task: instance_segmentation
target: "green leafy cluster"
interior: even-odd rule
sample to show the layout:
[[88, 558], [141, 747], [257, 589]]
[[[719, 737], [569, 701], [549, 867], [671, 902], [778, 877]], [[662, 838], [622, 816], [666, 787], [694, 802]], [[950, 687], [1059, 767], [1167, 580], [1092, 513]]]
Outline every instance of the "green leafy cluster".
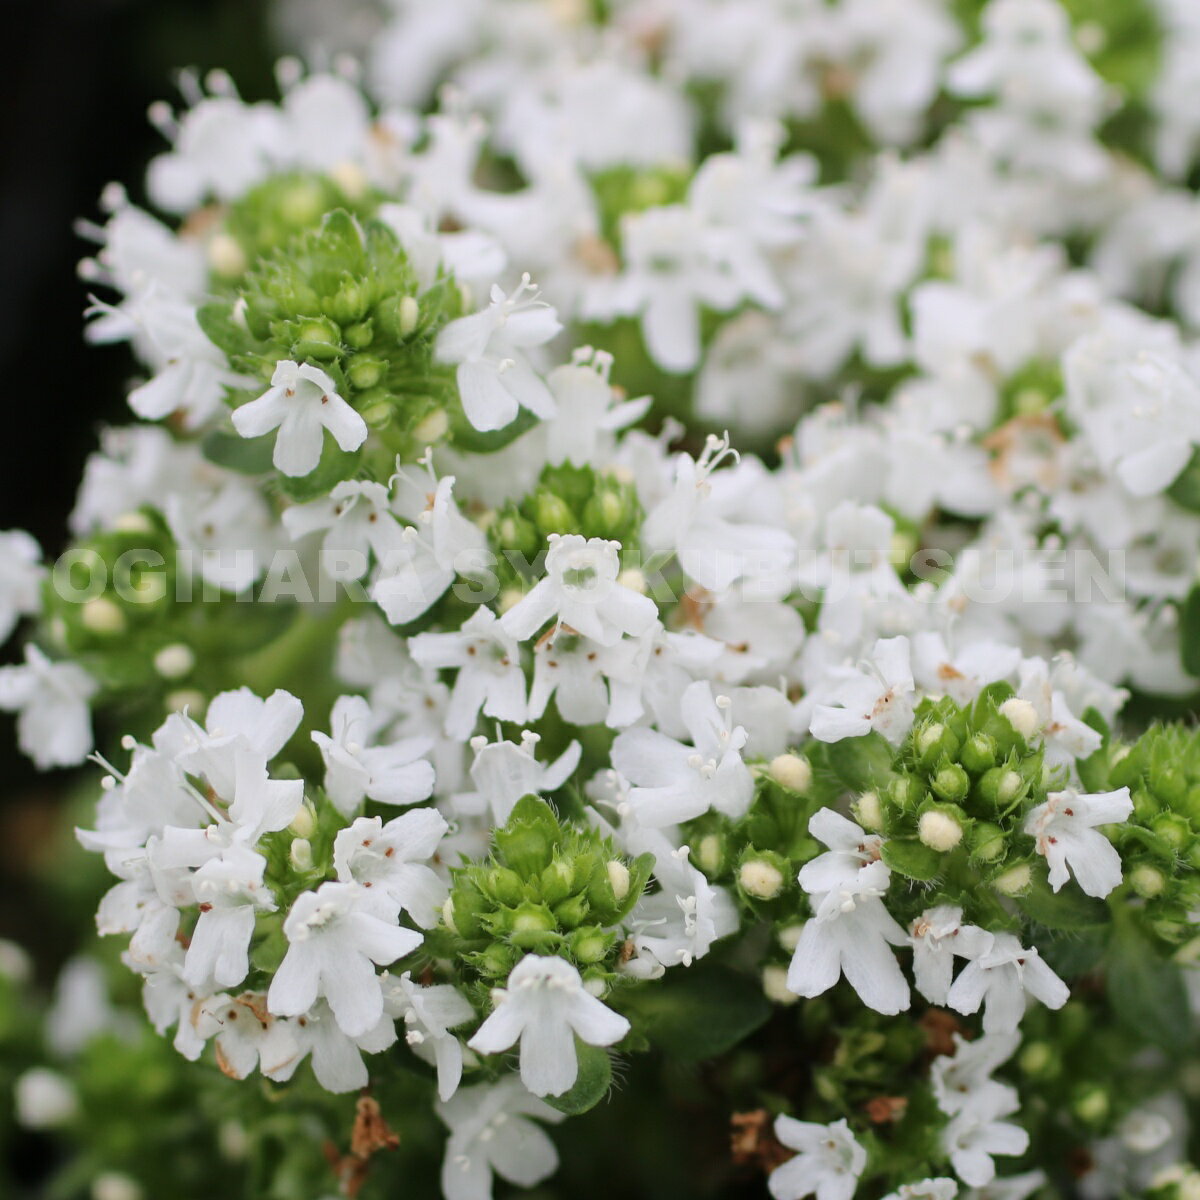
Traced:
[[[280, 484], [299, 500], [326, 493], [335, 482], [357, 474], [364, 454], [376, 453], [373, 474], [385, 478], [396, 454], [413, 457], [421, 444], [444, 434], [454, 423], [463, 423], [453, 368], [434, 362], [434, 343], [440, 328], [463, 313], [463, 296], [451, 277], [441, 275], [425, 290], [393, 230], [377, 220], [360, 221], [343, 208], [326, 214], [317, 229], [302, 233], [256, 260], [230, 296], [201, 308], [198, 318], [207, 336], [225, 352], [236, 371], [258, 382], [230, 397], [234, 407], [257, 396], [268, 385], [279, 360], [309, 363], [330, 375], [340, 395], [358, 411], [378, 437], [361, 451], [347, 453], [327, 444], [320, 466], [302, 481], [282, 480]], [[266, 469], [269, 457], [264, 454], [258, 469]]]
[[1200, 732], [1174, 725], [1152, 727], [1130, 746], [1117, 747], [1084, 768], [1085, 782], [1091, 790], [1108, 790], [1128, 786], [1134, 807], [1133, 816], [1112, 835], [1124, 859], [1126, 886], [1141, 898], [1146, 915], [1161, 938], [1178, 943], [1194, 935], [1194, 925], [1188, 916], [1200, 907], [1200, 786]]
[[599, 472], [589, 465], [564, 464], [544, 467], [537, 486], [519, 502], [511, 502], [499, 509], [488, 527], [489, 540], [498, 559], [503, 585], [522, 586], [537, 576], [549, 534], [573, 534], [619, 541], [626, 555], [637, 546], [643, 512], [633, 483], [608, 472]]
[[560, 821], [546, 801], [530, 794], [518, 802], [506, 824], [494, 832], [492, 855], [486, 860], [453, 870], [453, 886], [445, 911], [445, 925], [427, 937], [427, 948], [436, 957], [458, 958], [487, 988], [502, 981], [525, 953], [559, 955], [576, 965], [585, 980], [613, 981], [622, 942], [617, 926], [633, 908], [645, 888], [654, 864], [649, 853], [631, 861], [618, 853], [607, 838], [594, 829], [581, 829]]

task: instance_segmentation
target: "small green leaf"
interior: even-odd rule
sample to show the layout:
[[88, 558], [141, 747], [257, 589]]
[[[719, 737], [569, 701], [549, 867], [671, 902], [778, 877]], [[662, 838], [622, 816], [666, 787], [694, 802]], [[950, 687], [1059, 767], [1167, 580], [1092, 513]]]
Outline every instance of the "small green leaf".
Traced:
[[825, 754], [829, 765], [846, 787], [853, 791], [861, 792], [881, 785], [893, 775], [894, 751], [886, 739], [876, 732], [872, 732], [863, 737], [847, 738], [828, 744]]
[[201, 444], [202, 453], [210, 462], [242, 474], [259, 475], [273, 471], [272, 461], [274, 438], [270, 436], [248, 439], [220, 430], [214, 430], [205, 436]]
[[772, 1010], [757, 981], [724, 967], [700, 966], [674, 969], [661, 981], [633, 992], [623, 1000], [622, 1009], [632, 1022], [635, 1032], [643, 1035], [654, 1045], [668, 1055], [686, 1061], [698, 1061], [714, 1057], [732, 1048], [764, 1023]]
[[893, 838], [885, 842], [882, 847], [881, 856], [885, 864], [891, 869], [908, 878], [923, 882], [932, 881], [941, 870], [943, 855], [918, 841]]
[[1044, 868], [1035, 871], [1033, 881], [1028, 891], [1020, 896], [1018, 902], [1026, 914], [1033, 920], [1046, 928], [1054, 930], [1083, 930], [1105, 925], [1109, 919], [1109, 909], [1102, 901], [1086, 896], [1072, 880], [1056, 893], [1051, 890]]
[[1109, 951], [1106, 977], [1109, 998], [1115, 1015], [1122, 1025], [1145, 1040], [1177, 1053], [1189, 1044], [1192, 1035], [1189, 1003], [1181, 969], [1158, 954], [1146, 936], [1131, 921], [1117, 932]]
[[575, 1083], [565, 1092], [558, 1096], [545, 1096], [546, 1103], [559, 1111], [572, 1116], [581, 1114], [593, 1108], [607, 1093], [611, 1084], [612, 1074], [611, 1063], [608, 1053], [602, 1048], [589, 1045], [576, 1039], [576, 1047], [579, 1069]]

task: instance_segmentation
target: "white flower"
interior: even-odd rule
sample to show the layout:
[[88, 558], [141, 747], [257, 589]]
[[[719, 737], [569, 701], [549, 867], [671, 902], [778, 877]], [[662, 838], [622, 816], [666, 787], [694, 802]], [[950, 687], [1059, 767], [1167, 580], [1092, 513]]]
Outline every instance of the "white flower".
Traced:
[[642, 897], [628, 920], [635, 957], [620, 966], [622, 973], [638, 978], [659, 978], [667, 967], [681, 965], [686, 968], [707, 954], [716, 941], [737, 931], [740, 921], [735, 903], [725, 889], [711, 884], [703, 873], [686, 861], [688, 847], [683, 847], [672, 856], [657, 855], [655, 874], [661, 886], [658, 891]]
[[639, 636], [648, 632], [657, 623], [658, 609], [653, 600], [618, 582], [620, 542], [574, 535], [551, 534], [545, 561], [546, 575], [500, 619], [502, 628], [520, 642], [529, 639], [550, 620], [602, 645], [613, 645], [623, 634]]
[[41, 550], [36, 540], [23, 530], [0, 531], [0, 643], [6, 641], [21, 616], [37, 612], [41, 604], [41, 587], [47, 571], [41, 564]]
[[778, 1141], [798, 1154], [772, 1171], [768, 1181], [769, 1189], [775, 1200], [800, 1200], [814, 1195], [817, 1200], [851, 1200], [856, 1190], [858, 1179], [866, 1165], [867, 1153], [857, 1141], [844, 1119], [828, 1125], [799, 1121], [784, 1114], [776, 1118], [774, 1129]]
[[525, 351], [550, 341], [562, 328], [554, 309], [540, 300], [527, 274], [509, 296], [497, 285], [492, 288], [489, 307], [477, 313], [451, 322], [439, 333], [434, 350], [437, 361], [457, 365], [456, 377], [465, 414], [474, 428], [483, 431], [498, 430], [512, 423], [522, 406], [540, 418], [552, 417], [556, 409], [549, 389], [527, 360]]
[[237, 433], [246, 438], [260, 437], [278, 428], [273, 454], [273, 463], [283, 474], [293, 477], [305, 476], [315, 469], [321, 457], [323, 446], [323, 431], [327, 429], [343, 451], [356, 450], [367, 439], [368, 429], [363, 419], [336, 391], [336, 385], [329, 375], [310, 364], [281, 359], [273, 374], [270, 389], [258, 398], [234, 410], [232, 420]]
[[976, 927], [962, 924], [962, 907], [939, 905], [924, 912], [911, 926], [909, 940], [913, 950], [913, 966], [917, 989], [931, 1004], [944, 1005], [952, 982], [954, 956], [977, 958], [992, 945], [992, 935]]
[[457, 1089], [462, 1075], [463, 1055], [461, 1043], [451, 1030], [475, 1018], [475, 1010], [465, 996], [454, 987], [447, 985], [420, 986], [413, 982], [409, 973], [405, 972], [399, 978], [384, 976], [385, 1010], [391, 1018], [403, 1020], [406, 1027], [405, 1040], [418, 1056], [436, 1066], [438, 1077], [438, 1093], [442, 1101], [450, 1100]]
[[471, 793], [460, 793], [454, 797], [455, 805], [463, 815], [478, 815], [489, 811], [495, 825], [504, 825], [517, 801], [526, 795], [553, 792], [563, 785], [578, 765], [582, 751], [579, 741], [572, 741], [556, 761], [548, 764], [538, 763], [533, 754], [541, 736], [526, 730], [521, 735], [520, 744], [507, 741], [488, 743], [482, 735], [472, 739], [471, 746], [476, 756], [469, 773], [478, 791]]
[[447, 885], [426, 862], [433, 857], [441, 840], [448, 831], [447, 821], [436, 810], [425, 808], [402, 814], [384, 825], [380, 817], [361, 817], [339, 833], [334, 842], [333, 861], [340, 882], [357, 883], [368, 889], [376, 889], [404, 911], [422, 928], [429, 929], [437, 923], [439, 911], [447, 895]]
[[385, 1013], [363, 1033], [353, 1036], [344, 1033], [325, 1001], [319, 1001], [310, 1011], [288, 1022], [300, 1046], [300, 1058], [311, 1054], [312, 1069], [318, 1083], [326, 1090], [338, 1094], [361, 1090], [369, 1084], [369, 1077], [361, 1052], [379, 1053], [393, 1045], [397, 1039], [394, 1020]]
[[908, 637], [878, 639], [873, 648], [870, 660], [862, 671], [845, 671], [834, 686], [830, 697], [838, 706], [823, 703], [815, 705], [810, 725], [811, 734], [819, 740], [829, 742], [865, 735], [874, 729], [897, 746], [907, 734], [912, 725], [914, 683], [909, 659], [910, 651]]
[[249, 971], [248, 948], [254, 932], [256, 912], [276, 909], [270, 889], [262, 883], [267, 860], [256, 852], [236, 842], [220, 856], [202, 865], [191, 878], [200, 913], [186, 953], [182, 975], [185, 982], [198, 986], [212, 979], [221, 987], [231, 987], [241, 983]]
[[696, 817], [714, 809], [736, 820], [746, 813], [753, 797], [753, 779], [740, 754], [747, 741], [745, 729], [732, 723], [730, 697], [712, 695], [712, 685], [704, 679], [689, 684], [681, 699], [682, 718], [693, 744], [683, 744], [657, 731], [639, 726], [622, 732], [612, 746], [613, 767], [634, 785], [629, 793], [628, 802], [643, 825], [666, 826]]
[[361, 579], [367, 571], [371, 551], [379, 563], [388, 561], [401, 553], [402, 529], [389, 510], [389, 492], [384, 485], [369, 481], [344, 480], [333, 487], [328, 496], [287, 508], [282, 515], [282, 522], [293, 541], [317, 531], [325, 531], [321, 549], [322, 567], [334, 579]]
[[428, 798], [434, 787], [434, 767], [423, 757], [432, 747], [428, 738], [403, 739], [388, 745], [372, 746], [376, 722], [366, 699], [347, 695], [336, 700], [331, 717], [332, 736], [314, 730], [311, 736], [320, 749], [326, 766], [325, 788], [336, 808], [345, 816], [351, 815], [366, 798], [390, 805], [407, 806]]
[[884, 1198], [884, 1200], [953, 1200], [958, 1192], [958, 1182], [946, 1177], [924, 1179], [910, 1184], [904, 1184]]
[[608, 1046], [620, 1040], [630, 1030], [629, 1022], [586, 991], [577, 969], [559, 957], [526, 955], [510, 974], [505, 988], [494, 993], [498, 1005], [467, 1044], [473, 1049], [486, 1054], [502, 1053], [520, 1039], [520, 1072], [522, 1081], [533, 1095], [560, 1095], [574, 1084], [579, 1070], [574, 1038], [594, 1046]]
[[493, 1173], [521, 1187], [531, 1187], [549, 1177], [558, 1167], [558, 1155], [548, 1135], [530, 1118], [557, 1125], [566, 1116], [529, 1093], [517, 1076], [511, 1075], [494, 1084], [481, 1084], [459, 1090], [449, 1102], [437, 1102], [437, 1113], [450, 1130], [441, 1173], [441, 1184], [446, 1200], [491, 1200]]
[[421, 633], [409, 641], [409, 650], [417, 664], [429, 669], [458, 668], [446, 716], [446, 732], [451, 737], [465, 739], [473, 732], [480, 712], [497, 720], [524, 723], [527, 716], [524, 673], [521, 666], [520, 647], [489, 608], [479, 606], [456, 633]]
[[953, 1034], [955, 1054], [938, 1056], [931, 1065], [930, 1080], [938, 1107], [950, 1117], [966, 1110], [992, 1104], [995, 1095], [1016, 1103], [1017, 1093], [1011, 1086], [991, 1079], [992, 1072], [1009, 1059], [1020, 1044], [1020, 1035], [1015, 1032], [999, 1034], [985, 1034], [969, 1042], [958, 1033]]
[[266, 997], [258, 993], [247, 992], [235, 997], [222, 993], [208, 997], [200, 1003], [197, 1029], [200, 1037], [215, 1039], [217, 1063], [221, 1071], [230, 1078], [245, 1079], [257, 1066], [264, 1077], [280, 1082], [291, 1078], [302, 1056], [293, 1024], [286, 1020], [273, 1017], [267, 1010]]
[[1070, 996], [1067, 986], [1040, 957], [1036, 948], [1024, 949], [1015, 935], [1000, 933], [993, 935], [993, 946], [967, 965], [949, 990], [947, 1003], [959, 1013], [974, 1014], [986, 1000], [983, 1022], [984, 1033], [1006, 1033], [1016, 1030], [1026, 1007], [1026, 992], [1053, 1009], [1061, 1008]]
[[1121, 860], [1115, 846], [1095, 827], [1125, 821], [1132, 813], [1133, 807], [1128, 786], [1115, 791], [1099, 794], [1082, 794], [1073, 789], [1048, 794], [1047, 801], [1029, 812], [1023, 831], [1035, 838], [1038, 852], [1045, 857], [1049, 866], [1049, 881], [1054, 891], [1058, 892], [1072, 873], [1083, 891], [1090, 896], [1103, 898], [1119, 885], [1122, 878]]
[[890, 872], [879, 857], [881, 838], [866, 835], [862, 829], [829, 808], [819, 810], [809, 822], [809, 832], [832, 849], [802, 867], [798, 879], [811, 898], [814, 916], [804, 923], [788, 972], [787, 986], [794, 994], [812, 998], [834, 986], [843, 974], [867, 1007], [892, 1015], [909, 1007], [910, 991], [890, 946], [908, 945], [906, 934], [886, 910], [881, 899], [890, 882]]
[[89, 702], [100, 686], [82, 667], [72, 662], [52, 662], [32, 643], [25, 646], [25, 665], [0, 667], [0, 709], [18, 712], [17, 729], [19, 747], [42, 770], [58, 766], [73, 766], [83, 761], [93, 747]]
[[453, 497], [454, 476], [436, 480], [430, 468], [426, 487], [419, 476], [412, 477], [405, 471], [398, 471], [392, 482], [399, 484], [395, 507], [411, 524], [402, 531], [399, 546], [381, 563], [370, 594], [392, 624], [406, 624], [421, 616], [441, 597], [457, 575], [485, 565], [486, 540], [481, 530], [464, 517]]
[[269, 1010], [276, 1015], [298, 1016], [307, 1012], [321, 996], [326, 998], [340, 1029], [350, 1038], [361, 1036], [376, 1026], [383, 1012], [382, 989], [372, 963], [386, 965], [412, 952], [423, 940], [420, 934], [379, 917], [376, 908], [367, 908], [369, 893], [356, 884], [324, 883], [316, 892], [305, 892], [296, 899], [283, 925], [290, 946], [271, 983], [268, 995]]
[[1003, 1095], [998, 1089], [981, 1096], [978, 1101], [958, 1112], [941, 1132], [941, 1141], [955, 1171], [964, 1182], [974, 1187], [981, 1187], [991, 1182], [996, 1174], [992, 1155], [1021, 1155], [1029, 1146], [1029, 1135], [1026, 1130], [1001, 1118], [1012, 1115], [1018, 1110], [1016, 1094]]

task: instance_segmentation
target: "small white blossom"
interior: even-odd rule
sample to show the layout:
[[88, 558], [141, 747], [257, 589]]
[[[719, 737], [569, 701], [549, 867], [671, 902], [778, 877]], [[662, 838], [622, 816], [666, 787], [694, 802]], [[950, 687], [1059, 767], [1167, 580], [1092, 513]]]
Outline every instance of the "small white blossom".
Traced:
[[867, 1156], [865, 1149], [857, 1142], [845, 1119], [826, 1125], [799, 1121], [784, 1114], [776, 1118], [774, 1128], [776, 1136], [785, 1147], [797, 1151], [797, 1155], [776, 1168], [769, 1177], [768, 1187], [775, 1200], [799, 1200], [812, 1195], [818, 1200], [853, 1200], [859, 1177], [866, 1166]]
[[1035, 838], [1037, 849], [1049, 865], [1049, 881], [1053, 890], [1057, 893], [1072, 874], [1083, 891], [1090, 896], [1104, 898], [1122, 881], [1121, 857], [1110, 841], [1095, 827], [1125, 821], [1132, 813], [1133, 807], [1128, 786], [1115, 791], [1099, 794], [1082, 794], [1073, 789], [1048, 794], [1047, 801], [1029, 812], [1023, 831]]
[[75, 765], [83, 761], [93, 747], [89, 700], [99, 689], [99, 684], [81, 667], [70, 661], [52, 662], [32, 643], [25, 645], [25, 664], [0, 668], [0, 709], [17, 713], [18, 744], [40, 769]]

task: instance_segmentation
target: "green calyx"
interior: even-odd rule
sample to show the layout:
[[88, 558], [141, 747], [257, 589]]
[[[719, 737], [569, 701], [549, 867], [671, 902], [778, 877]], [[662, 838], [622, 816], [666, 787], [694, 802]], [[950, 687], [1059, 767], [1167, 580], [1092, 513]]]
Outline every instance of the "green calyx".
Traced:
[[619, 854], [598, 831], [563, 824], [545, 801], [531, 794], [518, 802], [506, 824], [494, 832], [491, 858], [457, 870], [444, 913], [444, 926], [429, 936], [434, 953], [460, 958], [487, 982], [503, 979], [524, 953], [558, 954], [594, 976], [614, 969], [621, 939], [615, 927], [626, 917], [645, 890], [653, 864], [650, 854], [631, 860]]

